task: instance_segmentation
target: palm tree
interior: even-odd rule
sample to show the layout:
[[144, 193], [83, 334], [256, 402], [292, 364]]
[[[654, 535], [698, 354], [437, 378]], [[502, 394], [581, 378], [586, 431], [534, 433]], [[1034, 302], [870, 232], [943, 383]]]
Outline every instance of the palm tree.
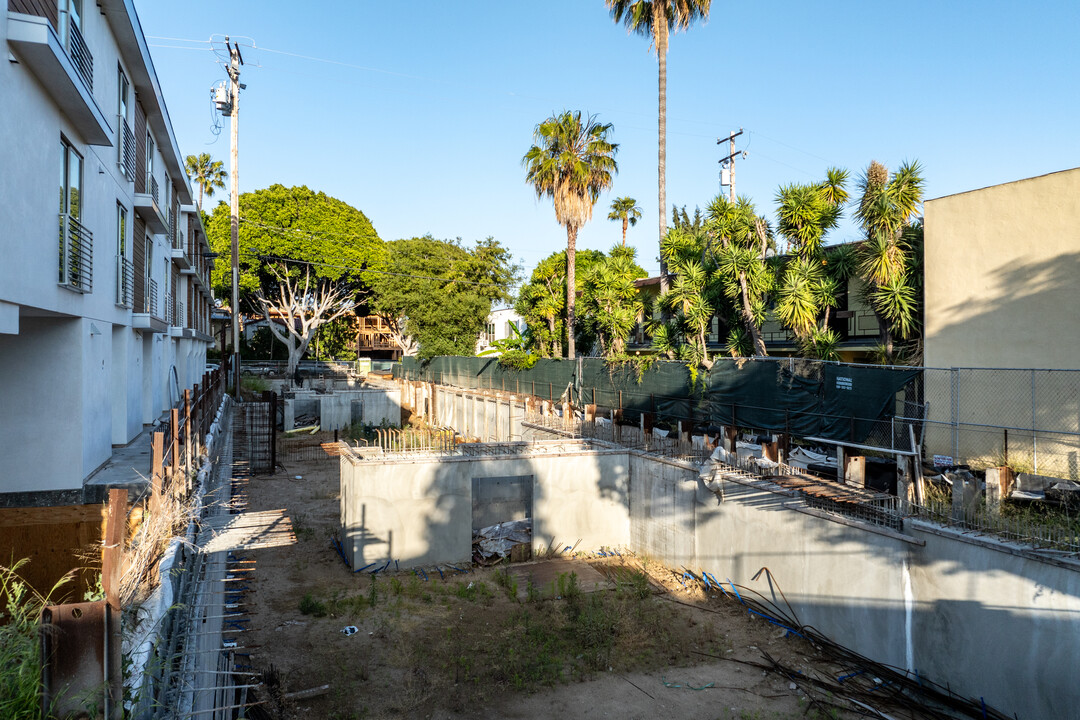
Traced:
[[534, 144], [523, 158], [527, 182], [533, 185], [538, 198], [546, 196], [552, 199], [557, 220], [567, 230], [567, 346], [569, 359], [575, 358], [575, 332], [574, 321], [576, 237], [580, 228], [591, 218], [593, 208], [601, 192], [611, 187], [613, 175], [617, 172], [616, 154], [618, 146], [607, 139], [613, 125], [597, 123], [595, 116], [584, 117], [580, 111], [565, 111], [538, 124], [534, 132]]
[[198, 207], [201, 208], [204, 191], [207, 197], [212, 197], [216, 188], [224, 189], [226, 174], [221, 161], [214, 161], [208, 153], [202, 153], [197, 156], [191, 154], [186, 157], [185, 164], [188, 176], [195, 182], [199, 190]]
[[625, 247], [625, 242], [628, 225], [634, 227], [641, 216], [641, 209], [636, 203], [636, 199], [629, 197], [623, 197], [613, 200], [611, 206], [611, 211], [608, 216], [608, 219], [614, 221], [621, 221], [622, 225], [622, 246]]
[[[605, 0], [605, 4], [615, 22], [624, 24], [630, 33], [649, 37], [657, 53], [659, 69], [658, 82], [658, 113], [659, 241], [662, 242], [666, 234], [666, 61], [669, 33], [688, 29], [698, 20], [707, 21], [711, 0]], [[661, 253], [661, 291], [667, 291], [666, 264]]]

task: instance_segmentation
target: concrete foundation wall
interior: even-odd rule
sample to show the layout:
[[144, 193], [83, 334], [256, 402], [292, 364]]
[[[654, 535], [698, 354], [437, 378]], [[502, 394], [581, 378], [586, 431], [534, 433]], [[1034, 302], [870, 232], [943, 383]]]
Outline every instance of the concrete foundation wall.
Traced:
[[1027, 718], [1069, 717], [1080, 702], [1073, 670], [1080, 661], [1080, 568], [1019, 555], [1015, 549], [987, 539], [976, 539], [922, 522], [908, 521], [903, 534], [878, 532], [794, 509], [795, 498], [757, 487], [725, 482], [722, 498], [706, 488], [692, 468], [636, 454], [630, 457], [631, 548], [671, 567], [711, 572], [718, 580], [753, 588], [783, 607], [781, 589], [802, 622], [875, 661], [909, 669], [968, 696], [981, 698], [1006, 714]]
[[397, 389], [365, 388], [352, 390], [339, 389], [327, 394], [304, 390], [297, 390], [292, 398], [285, 398], [283, 421], [286, 430], [292, 429], [297, 415], [314, 414], [318, 416], [321, 430], [343, 430], [358, 422], [375, 425], [389, 424], [395, 426], [401, 424], [401, 408], [400, 393]]
[[463, 457], [384, 461], [355, 461], [343, 457], [341, 468], [341, 510], [342, 542], [354, 568], [393, 558], [403, 567], [467, 561], [471, 556], [474, 478], [532, 476], [533, 547], [578, 545], [582, 549], [595, 550], [602, 546], [629, 546], [631, 524], [627, 513], [629, 468], [625, 451], [539, 456]]

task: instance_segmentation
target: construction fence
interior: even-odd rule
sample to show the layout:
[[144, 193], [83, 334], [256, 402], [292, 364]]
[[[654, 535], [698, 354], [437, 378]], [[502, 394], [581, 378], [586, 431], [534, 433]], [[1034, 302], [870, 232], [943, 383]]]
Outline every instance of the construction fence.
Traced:
[[437, 357], [425, 362], [406, 357], [395, 370], [395, 377], [472, 389], [527, 395], [554, 403], [567, 402], [578, 408], [596, 404], [600, 417], [613, 410], [626, 423], [637, 423], [642, 413], [655, 425], [715, 432], [722, 426], [734, 426], [749, 431], [780, 432], [808, 440], [856, 443], [873, 449], [916, 449], [926, 462], [946, 466], [965, 464], [977, 468], [1008, 464], [1014, 471], [1080, 480], [1080, 371], [970, 368], [934, 368], [861, 365], [792, 358], [718, 358], [708, 371], [677, 362], [649, 360], [611, 364], [600, 358], [540, 359], [533, 368], [519, 371], [502, 367], [494, 357]]

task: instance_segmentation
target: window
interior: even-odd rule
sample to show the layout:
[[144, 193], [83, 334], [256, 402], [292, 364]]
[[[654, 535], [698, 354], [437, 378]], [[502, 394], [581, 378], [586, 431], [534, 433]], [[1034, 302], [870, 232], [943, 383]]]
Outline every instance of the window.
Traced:
[[127, 211], [125, 207], [118, 202], [117, 207], [117, 255], [122, 258], [127, 258], [126, 232], [127, 226]]
[[120, 118], [126, 120], [128, 116], [128, 99], [130, 90], [130, 86], [125, 74], [122, 69], [118, 65], [118, 104], [117, 111]]
[[81, 215], [81, 195], [83, 159], [66, 140], [62, 139], [62, 174], [60, 188], [60, 214], [78, 220]]
[[81, 32], [82, 28], [82, 0], [59, 0], [60, 26], [61, 40], [65, 47], [68, 47], [70, 32], [70, 27], [74, 27]]
[[158, 200], [153, 175], [154, 143], [152, 136], [147, 132], [146, 143], [146, 153], [145, 164], [146, 176], [147, 192], [151, 193], [154, 197], [155, 203]]
[[147, 303], [147, 307], [146, 311], [149, 312], [152, 306], [150, 301], [152, 277], [153, 245], [152, 238], [147, 234], [144, 239], [144, 288], [146, 288]]

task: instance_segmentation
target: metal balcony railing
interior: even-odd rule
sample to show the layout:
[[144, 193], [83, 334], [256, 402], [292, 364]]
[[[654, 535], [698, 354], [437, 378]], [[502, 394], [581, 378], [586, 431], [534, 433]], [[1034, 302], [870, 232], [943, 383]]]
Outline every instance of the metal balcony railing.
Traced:
[[149, 182], [150, 192], [152, 198], [155, 205], [159, 205], [159, 186], [157, 181], [155, 177], [151, 174], [149, 178]]
[[149, 279], [143, 311], [154, 317], [159, 317], [158, 304], [158, 287], [155, 280]]
[[184, 327], [184, 303], [179, 301], [174, 296], [174, 304], [173, 317], [170, 324], [177, 327]]
[[172, 207], [167, 207], [165, 210], [167, 217], [167, 226], [166, 230], [170, 246], [174, 248], [179, 247], [177, 243], [177, 220], [176, 216], [172, 211]]
[[74, 218], [67, 214], [59, 214], [59, 284], [84, 293], [92, 291], [92, 233]]
[[134, 272], [133, 263], [122, 255], [117, 255], [117, 285], [116, 304], [128, 308], [132, 307], [133, 297], [133, 282]]
[[118, 151], [118, 163], [124, 175], [129, 181], [133, 181], [135, 177], [136, 167], [135, 138], [127, 120], [123, 115], [118, 115], [118, 124], [119, 134], [117, 147]]
[[86, 84], [91, 93], [93, 89], [93, 56], [86, 44], [81, 32], [77, 26], [69, 21], [67, 37], [67, 51], [77, 71]]

